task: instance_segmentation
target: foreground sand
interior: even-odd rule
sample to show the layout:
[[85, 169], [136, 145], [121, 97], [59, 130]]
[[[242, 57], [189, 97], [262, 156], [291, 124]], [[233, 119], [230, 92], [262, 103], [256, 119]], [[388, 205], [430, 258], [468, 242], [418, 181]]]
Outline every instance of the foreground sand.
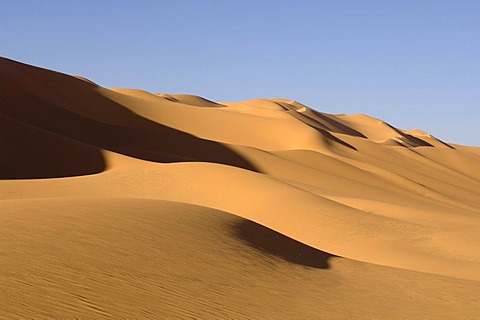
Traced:
[[7, 318], [104, 318], [214, 317], [223, 318], [315, 318], [476, 319], [480, 313], [480, 149], [448, 144], [420, 130], [403, 131], [372, 117], [361, 115], [334, 115], [321, 113], [294, 101], [282, 99], [260, 99], [234, 103], [216, 103], [196, 96], [159, 94], [129, 89], [105, 89], [83, 79], [0, 59], [0, 122], [1, 134], [0, 185], [0, 316]]

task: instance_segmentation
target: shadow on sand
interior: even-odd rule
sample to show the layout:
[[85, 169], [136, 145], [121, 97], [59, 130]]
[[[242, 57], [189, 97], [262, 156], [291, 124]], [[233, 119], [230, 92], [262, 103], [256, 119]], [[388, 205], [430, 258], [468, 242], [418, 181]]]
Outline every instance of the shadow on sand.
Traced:
[[[99, 93], [96, 85], [67, 75], [0, 58], [0, 86], [1, 90], [0, 113], [8, 123], [9, 128], [2, 126], [1, 134], [8, 143], [2, 143], [2, 154], [11, 154], [10, 158], [0, 158], [0, 179], [52, 178], [99, 173], [107, 168], [100, 149], [110, 150], [135, 158], [162, 163], [193, 161], [219, 163], [257, 171], [251, 163], [224, 144], [200, 138], [142, 117]], [[33, 161], [39, 157], [43, 161]], [[24, 150], [18, 151], [20, 145]]]
[[328, 259], [335, 256], [304, 244], [266, 227], [249, 220], [245, 220], [234, 226], [235, 234], [241, 239], [247, 243], [252, 247], [264, 253], [269, 254], [282, 259], [288, 262], [312, 268], [325, 269], [329, 268]]

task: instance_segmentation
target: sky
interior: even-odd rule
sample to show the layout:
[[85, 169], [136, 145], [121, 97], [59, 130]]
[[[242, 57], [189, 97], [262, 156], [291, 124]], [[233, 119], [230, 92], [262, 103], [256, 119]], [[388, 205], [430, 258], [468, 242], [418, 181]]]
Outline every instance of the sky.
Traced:
[[301, 102], [320, 111], [332, 113], [363, 113], [379, 118], [401, 129], [420, 128], [447, 142], [480, 146], [480, 0], [433, 1], [415, 0], [335, 0], [298, 1], [266, 0], [126, 1], [0, 0], [0, 56], [70, 74], [81, 75], [105, 87], [137, 88], [156, 93], [185, 93], [199, 95], [215, 101], [237, 101], [258, 98], [287, 98]]

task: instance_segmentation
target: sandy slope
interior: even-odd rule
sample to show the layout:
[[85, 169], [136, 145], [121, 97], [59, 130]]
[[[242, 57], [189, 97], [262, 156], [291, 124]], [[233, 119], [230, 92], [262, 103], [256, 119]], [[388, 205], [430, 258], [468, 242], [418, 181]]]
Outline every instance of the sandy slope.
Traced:
[[197, 96], [173, 94], [155, 94], [133, 89], [105, 89], [85, 79], [0, 59], [0, 127], [2, 131], [0, 169], [0, 256], [1, 293], [0, 314], [10, 317], [126, 317], [193, 316], [212, 317], [359, 318], [475, 318], [480, 312], [480, 156], [477, 148], [445, 143], [420, 130], [402, 130], [367, 115], [337, 115], [321, 113], [295, 101], [283, 99], [259, 99], [240, 102], [214, 102]]
[[380, 316], [418, 318], [433, 317], [438, 318], [453, 312], [475, 317], [475, 282], [373, 265], [335, 257], [297, 242], [259, 225], [227, 213], [192, 205], [154, 200], [128, 199], [84, 199], [66, 199], [14, 200], [0, 202], [2, 232], [8, 240], [0, 243], [3, 258], [0, 262], [2, 272], [0, 291], [3, 297], [0, 306], [1, 314], [7, 318], [18, 316], [71, 318], [136, 317], [225, 317], [245, 318], [253, 316], [267, 318], [275, 313], [285, 318], [308, 318], [317, 317], [342, 318], [354, 316], [373, 317]]

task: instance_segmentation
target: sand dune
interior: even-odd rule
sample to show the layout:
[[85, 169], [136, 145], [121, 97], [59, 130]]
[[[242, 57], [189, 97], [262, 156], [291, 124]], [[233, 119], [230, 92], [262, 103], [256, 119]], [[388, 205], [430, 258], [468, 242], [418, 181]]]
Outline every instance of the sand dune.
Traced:
[[257, 99], [239, 102], [214, 102], [196, 95], [155, 93], [134, 89], [106, 89], [90, 81], [1, 58], [0, 63], [0, 126], [2, 130], [0, 168], [0, 255], [1, 294], [0, 313], [7, 318], [23, 317], [44, 318], [100, 317], [127, 318], [191, 317], [246, 318], [424, 318], [473, 319], [480, 314], [480, 155], [478, 148], [446, 143], [421, 130], [403, 130], [367, 115], [326, 114], [289, 99]]

